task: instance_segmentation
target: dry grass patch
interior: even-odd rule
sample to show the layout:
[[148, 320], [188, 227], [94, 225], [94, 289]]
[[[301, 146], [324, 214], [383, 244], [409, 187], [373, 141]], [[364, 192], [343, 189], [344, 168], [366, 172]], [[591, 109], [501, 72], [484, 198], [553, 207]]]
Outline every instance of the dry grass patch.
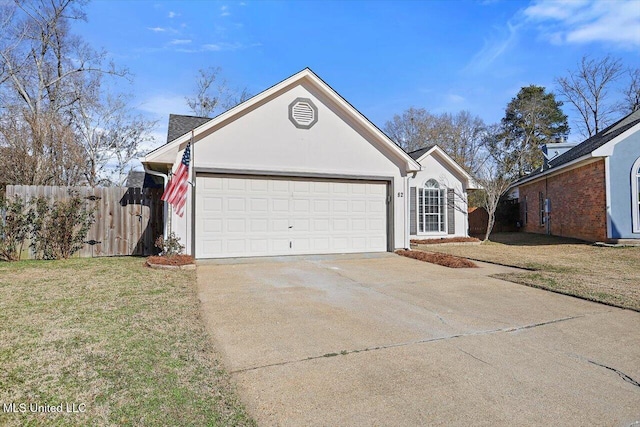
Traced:
[[215, 357], [201, 318], [195, 287], [195, 272], [155, 270], [144, 267], [140, 258], [100, 258], [57, 261], [28, 261], [0, 264], [0, 350], [0, 402], [48, 405], [69, 404], [86, 404], [86, 412], [56, 414], [0, 413], [0, 425], [159, 425], [254, 425], [235, 396], [228, 377]]
[[477, 260], [530, 269], [536, 271], [499, 275], [498, 277], [515, 282], [576, 296], [625, 308], [640, 311], [640, 247], [615, 248], [594, 246], [581, 241], [550, 236], [525, 233], [496, 233], [491, 236], [491, 241], [477, 246], [446, 246], [438, 247], [430, 246], [428, 250]]
[[423, 251], [419, 251], [397, 250], [396, 253], [403, 256], [448, 267], [453, 268], [477, 268], [477, 265], [467, 259], [445, 254], [425, 252]]

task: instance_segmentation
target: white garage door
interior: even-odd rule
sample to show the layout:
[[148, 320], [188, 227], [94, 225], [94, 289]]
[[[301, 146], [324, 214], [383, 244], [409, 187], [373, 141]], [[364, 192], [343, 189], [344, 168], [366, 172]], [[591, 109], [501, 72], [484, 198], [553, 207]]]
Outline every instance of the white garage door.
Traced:
[[196, 189], [196, 258], [206, 258], [361, 252], [387, 251], [387, 183], [383, 182], [265, 178], [253, 177], [211, 176], [197, 176]]

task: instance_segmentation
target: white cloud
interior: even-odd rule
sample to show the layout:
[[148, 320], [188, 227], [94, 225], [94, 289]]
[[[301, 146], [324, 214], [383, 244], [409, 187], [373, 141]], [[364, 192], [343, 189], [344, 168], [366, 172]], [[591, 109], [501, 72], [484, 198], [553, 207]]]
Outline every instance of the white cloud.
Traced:
[[231, 14], [227, 5], [224, 5], [220, 7], [220, 16], [228, 16]]
[[173, 11], [170, 11], [167, 16], [171, 19], [175, 17], [179, 16], [179, 14]]
[[540, 0], [524, 10], [524, 15], [532, 22], [539, 24], [539, 30], [544, 38], [555, 44], [580, 44], [598, 42], [609, 43], [619, 47], [630, 49], [640, 47], [640, 3], [636, 0], [620, 0], [614, 1], [592, 0], [582, 0], [576, 1]]
[[458, 105], [466, 102], [466, 98], [460, 95], [454, 93], [450, 93], [445, 96], [445, 100], [450, 104]]
[[189, 39], [175, 39], [169, 42], [170, 45], [182, 45], [189, 44], [193, 41]]
[[167, 30], [166, 28], [160, 27], [148, 27], [147, 29], [154, 32], [166, 32]]
[[241, 49], [246, 46], [238, 42], [232, 43], [221, 42], [219, 43], [212, 43], [203, 45], [202, 48], [205, 51], [229, 51]]
[[468, 71], [483, 71], [490, 67], [496, 60], [516, 45], [518, 38], [518, 30], [521, 25], [507, 22], [506, 28], [500, 29], [496, 29], [496, 34], [491, 38], [484, 41], [483, 48], [473, 56], [470, 62], [464, 69]]

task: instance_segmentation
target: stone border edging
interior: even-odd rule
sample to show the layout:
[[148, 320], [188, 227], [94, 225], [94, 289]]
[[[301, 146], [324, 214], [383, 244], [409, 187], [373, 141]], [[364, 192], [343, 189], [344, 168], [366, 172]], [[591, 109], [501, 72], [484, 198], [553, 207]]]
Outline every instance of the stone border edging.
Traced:
[[145, 263], [148, 267], [156, 269], [178, 270], [195, 270], [196, 268], [196, 264], [176, 265], [171, 265], [159, 264], [149, 263], [147, 260]]

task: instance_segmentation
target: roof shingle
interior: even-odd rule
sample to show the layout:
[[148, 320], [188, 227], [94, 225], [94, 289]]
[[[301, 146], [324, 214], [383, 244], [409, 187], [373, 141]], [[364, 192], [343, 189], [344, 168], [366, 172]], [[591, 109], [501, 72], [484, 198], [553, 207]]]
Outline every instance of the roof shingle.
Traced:
[[211, 120], [211, 118], [205, 117], [190, 116], [182, 115], [170, 114], [169, 118], [167, 138], [167, 143], [172, 141], [189, 132], [194, 129]]

